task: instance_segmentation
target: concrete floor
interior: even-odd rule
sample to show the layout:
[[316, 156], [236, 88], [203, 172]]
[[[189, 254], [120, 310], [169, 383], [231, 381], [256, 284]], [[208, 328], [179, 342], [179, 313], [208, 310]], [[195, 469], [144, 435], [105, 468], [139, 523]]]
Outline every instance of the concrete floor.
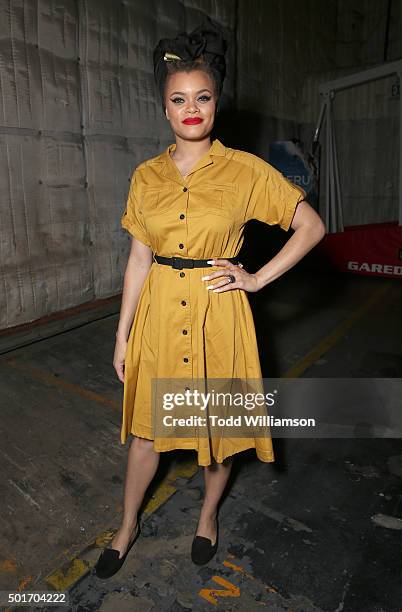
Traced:
[[[0, 590], [68, 591], [69, 607], [49, 606], [49, 610], [161, 610], [247, 610], [351, 612], [402, 612], [401, 554], [402, 544], [402, 439], [274, 439], [276, 461], [270, 465], [258, 461], [252, 449], [237, 456], [220, 512], [220, 543], [218, 553], [206, 567], [193, 566], [189, 555], [203, 493], [203, 470], [196, 465], [194, 451], [162, 453], [160, 468], [144, 503], [142, 534], [120, 572], [108, 581], [99, 581], [91, 570], [102, 548], [120, 521], [127, 448], [119, 441], [122, 386], [115, 376], [112, 361], [117, 313], [3, 354], [0, 360], [1, 384], [1, 455]], [[402, 288], [399, 280], [338, 274], [320, 267], [308, 258], [274, 283], [257, 294], [249, 295], [256, 322], [264, 377], [402, 377], [401, 307]], [[256, 261], [247, 263], [250, 272]]]

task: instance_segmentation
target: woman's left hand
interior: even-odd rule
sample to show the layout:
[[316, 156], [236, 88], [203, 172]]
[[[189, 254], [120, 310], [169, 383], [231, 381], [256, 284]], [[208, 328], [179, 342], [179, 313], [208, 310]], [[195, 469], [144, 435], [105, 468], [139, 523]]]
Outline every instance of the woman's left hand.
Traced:
[[[250, 274], [242, 267], [222, 258], [213, 260], [215, 265], [224, 268], [221, 270], [214, 271], [207, 275], [202, 277], [202, 280], [209, 281], [216, 278], [221, 278], [221, 280], [213, 284], [206, 287], [209, 290], [216, 293], [236, 289], [242, 289], [249, 292], [257, 292], [261, 287], [259, 281], [255, 274]], [[229, 274], [235, 277], [235, 282], [229, 282]]]

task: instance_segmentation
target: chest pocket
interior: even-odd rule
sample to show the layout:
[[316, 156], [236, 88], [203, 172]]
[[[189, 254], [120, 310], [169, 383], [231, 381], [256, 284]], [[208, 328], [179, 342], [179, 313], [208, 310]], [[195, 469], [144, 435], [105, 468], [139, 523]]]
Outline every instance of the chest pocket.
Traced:
[[175, 200], [173, 192], [173, 184], [165, 184], [158, 186], [142, 187], [142, 207], [145, 218], [155, 215], [162, 214], [169, 211], [174, 206]]
[[203, 193], [205, 198], [205, 208], [216, 214], [229, 218], [234, 216], [237, 202], [238, 189], [238, 185], [234, 183], [229, 183], [206, 181], [202, 184]]

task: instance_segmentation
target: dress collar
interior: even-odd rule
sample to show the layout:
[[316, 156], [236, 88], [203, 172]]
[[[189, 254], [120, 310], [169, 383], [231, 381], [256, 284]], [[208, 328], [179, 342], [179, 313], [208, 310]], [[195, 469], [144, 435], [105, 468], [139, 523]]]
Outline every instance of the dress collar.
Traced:
[[[213, 155], [224, 156], [225, 154], [225, 148], [224, 146], [219, 139], [215, 138], [212, 142], [209, 151], [204, 155], [208, 156]], [[170, 153], [175, 151], [176, 147], [176, 143], [173, 143], [168, 146], [165, 150], [164, 154], [170, 157]]]
[[[162, 174], [167, 177], [177, 181], [184, 182], [184, 178], [180, 173], [175, 163], [169, 154], [176, 150], [176, 143], [171, 143], [160, 156], [164, 163]], [[225, 156], [225, 148], [219, 139], [214, 139], [209, 149], [191, 170], [187, 176], [191, 175], [196, 171], [204, 167], [214, 163], [212, 158], [215, 156]]]

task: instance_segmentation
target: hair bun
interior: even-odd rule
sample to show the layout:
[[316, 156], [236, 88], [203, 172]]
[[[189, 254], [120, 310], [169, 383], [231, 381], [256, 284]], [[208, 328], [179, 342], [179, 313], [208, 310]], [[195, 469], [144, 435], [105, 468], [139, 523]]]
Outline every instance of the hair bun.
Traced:
[[160, 92], [162, 103], [163, 105], [163, 96], [164, 86], [167, 74], [167, 69], [166, 62], [180, 59], [186, 61], [194, 60], [202, 55], [204, 59], [213, 69], [221, 88], [226, 74], [226, 68], [225, 55], [227, 48], [227, 42], [224, 37], [221, 27], [208, 16], [201, 25], [194, 29], [191, 33], [181, 32], [173, 39], [164, 38], [159, 41], [153, 52], [154, 76]]

